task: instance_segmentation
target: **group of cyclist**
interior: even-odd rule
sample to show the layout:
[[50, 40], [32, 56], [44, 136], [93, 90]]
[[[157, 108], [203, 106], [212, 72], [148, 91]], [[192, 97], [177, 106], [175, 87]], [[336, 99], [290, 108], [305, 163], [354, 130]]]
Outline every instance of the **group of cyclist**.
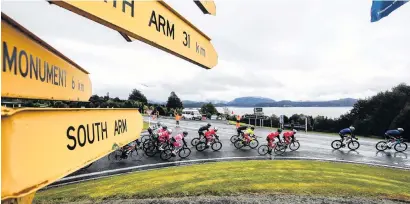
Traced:
[[[398, 129], [387, 130], [384, 135], [387, 140], [391, 142], [397, 141], [402, 139], [402, 135], [404, 131], [404, 129], [402, 128], [396, 128]], [[354, 139], [357, 139], [354, 132], [355, 132], [355, 127], [351, 126], [349, 128], [345, 128], [340, 131], [339, 133], [342, 142], [341, 147], [343, 147], [346, 145], [345, 142], [347, 137], [350, 137]], [[391, 148], [391, 146], [386, 146], [386, 148]], [[377, 149], [377, 146], [376, 147]]]
[[[178, 150], [185, 144], [186, 144], [184, 139], [188, 134], [187, 130], [172, 137], [173, 130], [162, 124], [159, 122], [153, 126], [148, 128], [148, 131], [152, 138], [158, 142], [159, 146], [158, 150], [162, 151], [167, 144], [170, 144], [174, 147], [172, 152], [172, 156], [176, 155]], [[290, 143], [290, 141], [294, 141], [297, 130], [294, 129], [290, 131], [283, 132], [280, 128], [275, 131], [268, 134], [266, 138], [270, 150], [275, 148], [276, 143]], [[236, 128], [237, 132], [237, 137], [235, 140], [239, 139], [246, 143], [250, 142], [252, 138], [255, 138], [255, 132], [254, 134], [255, 127], [251, 126], [240, 126]], [[206, 146], [209, 147], [212, 137], [216, 135], [218, 128], [215, 127], [211, 129], [212, 124], [208, 123], [208, 124], [199, 128], [198, 131], [199, 139], [204, 138], [206, 142]], [[341, 138], [342, 143], [341, 147], [344, 147], [346, 138], [349, 137], [356, 139], [355, 130], [354, 126], [349, 126], [351, 127], [340, 130], [339, 134]], [[397, 128], [397, 129], [385, 131], [385, 137], [392, 141], [400, 138], [405, 130], [402, 128]], [[141, 146], [141, 143], [138, 139], [127, 145], [129, 147], [134, 145]], [[122, 157], [126, 157], [130, 152], [132, 148], [128, 148], [128, 150], [124, 151]]]

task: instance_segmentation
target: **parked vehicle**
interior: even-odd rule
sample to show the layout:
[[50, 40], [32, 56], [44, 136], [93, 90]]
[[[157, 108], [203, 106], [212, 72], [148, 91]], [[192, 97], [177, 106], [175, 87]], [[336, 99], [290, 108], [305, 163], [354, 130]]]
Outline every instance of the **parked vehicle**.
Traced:
[[182, 112], [182, 117], [183, 119], [194, 120], [201, 120], [202, 118], [202, 116], [198, 110], [194, 109], [184, 109]]

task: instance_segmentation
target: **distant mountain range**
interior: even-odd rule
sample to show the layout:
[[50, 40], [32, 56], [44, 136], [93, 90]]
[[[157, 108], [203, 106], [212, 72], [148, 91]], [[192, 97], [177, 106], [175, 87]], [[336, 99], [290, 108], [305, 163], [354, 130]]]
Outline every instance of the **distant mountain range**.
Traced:
[[233, 100], [229, 102], [217, 100], [211, 100], [204, 102], [185, 100], [182, 101], [185, 107], [189, 108], [200, 107], [204, 104], [210, 102], [219, 107], [223, 106], [246, 107], [352, 107], [356, 103], [357, 99], [350, 98], [346, 98], [337, 100], [323, 101], [294, 101], [286, 100], [276, 101], [272, 99], [268, 98], [260, 97], [241, 97]]

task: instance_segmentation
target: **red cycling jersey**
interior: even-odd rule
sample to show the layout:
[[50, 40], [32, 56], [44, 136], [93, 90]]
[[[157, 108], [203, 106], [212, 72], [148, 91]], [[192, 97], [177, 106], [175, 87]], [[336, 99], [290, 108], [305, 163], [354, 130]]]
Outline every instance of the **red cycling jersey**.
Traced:
[[168, 131], [164, 131], [158, 134], [159, 136], [159, 140], [160, 142], [164, 142], [169, 140], [170, 136]]
[[279, 136], [281, 134], [278, 132], [273, 132], [271, 133], [267, 136], [268, 141], [269, 140], [274, 140], [274, 138]]

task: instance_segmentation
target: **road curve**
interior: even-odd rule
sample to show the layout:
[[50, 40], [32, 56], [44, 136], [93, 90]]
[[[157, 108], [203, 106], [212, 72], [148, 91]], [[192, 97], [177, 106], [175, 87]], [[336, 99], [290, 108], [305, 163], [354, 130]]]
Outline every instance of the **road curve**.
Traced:
[[[327, 134], [319, 134], [298, 132], [296, 136], [301, 145], [300, 149], [294, 152], [287, 152], [281, 156], [259, 156], [256, 149], [253, 150], [248, 147], [238, 150], [234, 146], [229, 140], [232, 135], [236, 133], [235, 126], [228, 125], [226, 121], [211, 121], [212, 125], [218, 127], [218, 134], [223, 144], [221, 151], [214, 152], [211, 150], [206, 150], [202, 152], [197, 152], [195, 147], [191, 147], [192, 153], [187, 159], [181, 159], [178, 157], [172, 158], [167, 162], [184, 161], [180, 163], [185, 163], [191, 161], [213, 159], [219, 160], [222, 158], [239, 158], [276, 159], [281, 158], [296, 159], [294, 158], [305, 159], [312, 158], [322, 160], [343, 161], [357, 163], [361, 163], [410, 169], [410, 159], [408, 159], [408, 150], [404, 152], [397, 152], [394, 150], [387, 150], [383, 152], [375, 150], [375, 145], [378, 140], [369, 138], [359, 138], [360, 148], [355, 151], [350, 151], [346, 148], [339, 150], [333, 150], [330, 146], [331, 142], [339, 137]], [[97, 161], [91, 166], [84, 170], [80, 170], [66, 177], [88, 178], [88, 175], [104, 175], [97, 172], [114, 172], [121, 169], [138, 169], [138, 166], [147, 167], [142, 169], [146, 169], [150, 166], [157, 169], [159, 164], [167, 163], [159, 158], [159, 154], [153, 157], [142, 155], [137, 158], [130, 158], [126, 160], [116, 161], [111, 161], [104, 157]], [[190, 140], [198, 135], [197, 131], [199, 127], [205, 125], [209, 121], [180, 121], [180, 128], [175, 128], [175, 121], [172, 119], [160, 119], [161, 122], [174, 130], [174, 135], [185, 130], [189, 132], [187, 140], [190, 144]], [[270, 129], [266, 128], [255, 128], [255, 134], [262, 137], [259, 140], [259, 145], [266, 143], [265, 137], [269, 133]], [[63, 182], [65, 178], [57, 182], [53, 185]]]

